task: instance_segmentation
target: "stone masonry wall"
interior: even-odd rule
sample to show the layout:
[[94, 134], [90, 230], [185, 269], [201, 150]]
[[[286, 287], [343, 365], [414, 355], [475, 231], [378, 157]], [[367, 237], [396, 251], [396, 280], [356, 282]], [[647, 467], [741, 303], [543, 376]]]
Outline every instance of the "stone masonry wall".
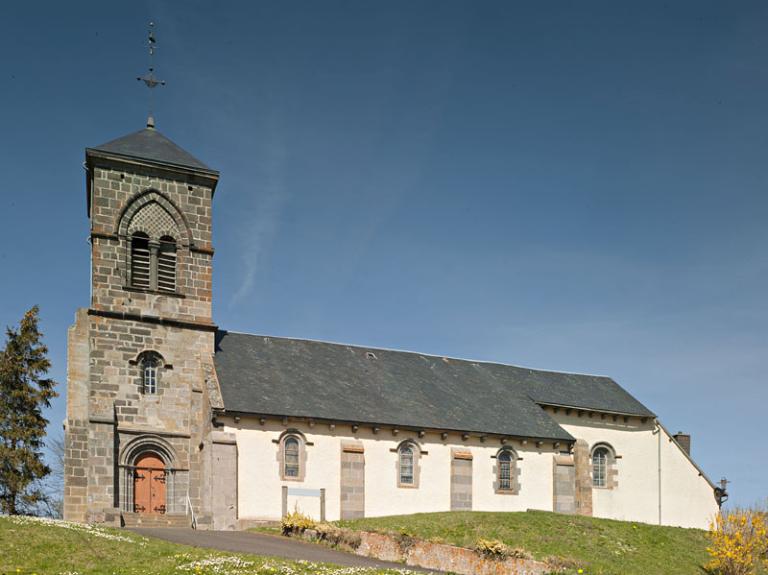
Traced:
[[76, 521], [85, 521], [87, 505], [88, 437], [88, 394], [89, 360], [88, 316], [86, 310], [82, 309], [77, 312], [75, 323], [68, 331], [67, 392], [67, 422], [65, 438], [64, 497], [64, 519]]
[[470, 451], [452, 449], [451, 472], [451, 496], [450, 509], [453, 511], [467, 511], [472, 510], [472, 455]]
[[585, 440], [580, 439], [575, 443], [573, 456], [574, 460], [575, 472], [576, 510], [578, 515], [592, 516], [593, 512], [592, 497], [592, 482], [590, 472], [591, 460], [589, 446]]
[[[182, 179], [173, 179], [148, 168], [143, 169], [132, 166], [133, 174], [117, 166], [93, 167], [91, 219], [93, 292], [91, 308], [98, 310], [125, 313], [150, 315], [211, 324], [212, 272], [211, 224], [212, 187]], [[130, 217], [133, 203], [148, 194], [157, 197], [178, 218], [181, 238], [177, 238], [177, 276], [178, 296], [125, 289], [128, 284], [129, 238], [120, 236], [122, 224]]]
[[[170, 170], [91, 158], [92, 301], [90, 310], [80, 310], [69, 337], [68, 405], [65, 468], [65, 518], [77, 521], [109, 521], [130, 498], [133, 488], [130, 473], [124, 466], [134, 464], [127, 457], [145, 445], [166, 454], [166, 466], [174, 482], [167, 485], [168, 510], [183, 512], [188, 495], [202, 528], [212, 523], [211, 496], [211, 413], [208, 392], [214, 345], [211, 305], [212, 272], [211, 223], [212, 180]], [[153, 204], [173, 217], [178, 233], [177, 293], [170, 294], [133, 289], [128, 283], [129, 238], [120, 230], [126, 229], [125, 221], [140, 206]], [[149, 350], [161, 355], [156, 394], [143, 393], [140, 354]]]
[[365, 516], [365, 456], [362, 443], [358, 442], [348, 441], [342, 443], [341, 450], [340, 497], [340, 519], [357, 519]]

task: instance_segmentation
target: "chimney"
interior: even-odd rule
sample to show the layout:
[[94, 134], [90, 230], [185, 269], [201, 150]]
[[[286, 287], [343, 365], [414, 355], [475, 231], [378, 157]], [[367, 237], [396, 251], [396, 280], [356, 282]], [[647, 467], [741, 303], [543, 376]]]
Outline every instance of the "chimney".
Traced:
[[680, 431], [672, 437], [674, 438], [684, 451], [690, 456], [691, 452], [691, 438], [690, 434], [685, 434]]

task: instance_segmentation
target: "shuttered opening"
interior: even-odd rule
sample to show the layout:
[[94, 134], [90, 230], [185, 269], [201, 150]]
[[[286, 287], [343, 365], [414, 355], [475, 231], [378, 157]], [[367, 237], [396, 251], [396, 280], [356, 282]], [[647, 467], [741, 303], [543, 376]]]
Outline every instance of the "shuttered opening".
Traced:
[[177, 258], [176, 243], [174, 239], [166, 236], [161, 238], [160, 247], [158, 254], [158, 289], [161, 291], [172, 292], [176, 292], [176, 270]]
[[137, 288], [146, 289], [150, 289], [150, 261], [149, 240], [147, 235], [141, 232], [133, 233], [131, 244], [131, 285]]

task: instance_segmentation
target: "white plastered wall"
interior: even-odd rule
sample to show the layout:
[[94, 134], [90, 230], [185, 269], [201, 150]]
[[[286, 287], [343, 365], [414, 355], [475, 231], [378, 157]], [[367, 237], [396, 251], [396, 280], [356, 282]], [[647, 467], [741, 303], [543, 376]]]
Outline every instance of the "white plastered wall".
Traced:
[[[590, 449], [599, 443], [608, 443], [619, 457], [615, 463], [617, 471], [617, 486], [611, 489], [592, 488], [593, 516], [649, 523], [706, 529], [718, 510], [712, 486], [664, 429], [658, 427], [653, 419], [649, 418], [644, 422], [640, 418], [619, 416], [578, 414], [578, 410], [549, 409], [548, 413], [567, 431], [577, 439], [584, 439], [589, 445]], [[661, 453], [661, 492], [659, 488], [659, 453]]]
[[[473, 459], [473, 510], [494, 511], [523, 511], [527, 509], [552, 510], [553, 470], [553, 457], [556, 452], [551, 441], [537, 447], [535, 442], [508, 441], [506, 445], [513, 448], [522, 460], [518, 461], [520, 489], [518, 494], [499, 494], [494, 492], [495, 455], [503, 445], [498, 438], [488, 438], [483, 443], [478, 436], [465, 440], [458, 434], [450, 434], [444, 441], [439, 433], [427, 432], [423, 438], [412, 432], [401, 431], [395, 436], [390, 429], [381, 429], [377, 434], [369, 427], [360, 427], [355, 434], [349, 425], [340, 424], [331, 430], [327, 424], [319, 423], [311, 427], [305, 422], [289, 421], [286, 425], [276, 420], [268, 420], [262, 425], [257, 418], [244, 418], [236, 425], [231, 418], [224, 418], [224, 431], [235, 434], [238, 447], [238, 517], [243, 520], [279, 520], [282, 513], [282, 486], [303, 490], [326, 490], [326, 520], [338, 520], [340, 512], [340, 461], [342, 441], [360, 441], [365, 451], [365, 515], [369, 517], [427, 512], [448, 511], [450, 507], [451, 448], [472, 452]], [[307, 439], [304, 481], [289, 481], [280, 479], [277, 439], [288, 429], [299, 430]], [[403, 440], [410, 440], [419, 445], [424, 453], [418, 458], [419, 472], [419, 487], [397, 487], [397, 455], [394, 451]], [[302, 497], [289, 497], [289, 512], [297, 501], [302, 511], [317, 518], [319, 508], [316, 502], [308, 501], [303, 506]]]

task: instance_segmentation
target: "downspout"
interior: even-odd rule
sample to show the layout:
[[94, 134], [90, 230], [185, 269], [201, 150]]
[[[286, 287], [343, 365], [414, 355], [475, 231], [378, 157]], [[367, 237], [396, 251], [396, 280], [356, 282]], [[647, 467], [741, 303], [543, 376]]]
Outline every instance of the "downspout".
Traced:
[[657, 418], [655, 420], [656, 428], [655, 432], [657, 435], [657, 459], [658, 481], [658, 524], [662, 526], [662, 486], [661, 441], [662, 430]]

